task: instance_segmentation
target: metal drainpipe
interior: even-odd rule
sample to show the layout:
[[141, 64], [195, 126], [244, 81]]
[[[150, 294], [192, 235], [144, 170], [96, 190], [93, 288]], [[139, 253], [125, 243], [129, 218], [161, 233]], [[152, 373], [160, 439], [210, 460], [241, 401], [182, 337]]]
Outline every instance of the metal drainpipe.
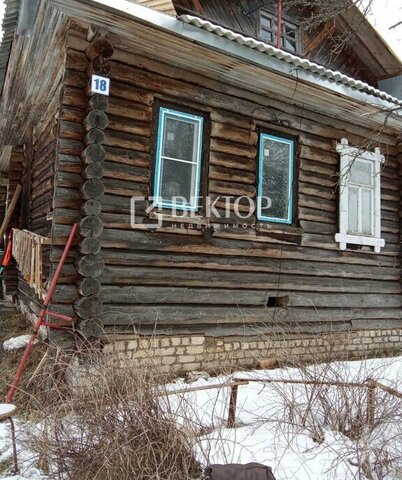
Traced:
[[282, 28], [282, 0], [277, 0], [277, 45], [276, 45], [278, 49], [281, 49]]

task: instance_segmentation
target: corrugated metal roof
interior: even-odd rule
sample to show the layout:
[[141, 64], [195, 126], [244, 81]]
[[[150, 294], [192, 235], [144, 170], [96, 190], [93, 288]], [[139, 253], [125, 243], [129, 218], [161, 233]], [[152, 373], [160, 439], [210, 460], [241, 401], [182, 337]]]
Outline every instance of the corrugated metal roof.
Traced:
[[251, 37], [246, 37], [231, 30], [194, 16], [188, 15], [182, 15], [177, 18], [186, 23], [202, 29], [231, 41], [258, 51], [302, 69], [307, 70], [325, 78], [332, 80], [337, 83], [342, 84], [398, 105], [402, 107], [402, 101], [394, 97], [383, 91], [377, 89], [364, 82], [355, 79], [339, 72], [324, 67], [308, 60], [299, 57], [261, 41], [259, 41]]
[[3, 37], [0, 44], [0, 94], [1, 94], [7, 69], [8, 62], [15, 30], [17, 24], [20, 0], [5, 0], [5, 11], [1, 28], [3, 31]]

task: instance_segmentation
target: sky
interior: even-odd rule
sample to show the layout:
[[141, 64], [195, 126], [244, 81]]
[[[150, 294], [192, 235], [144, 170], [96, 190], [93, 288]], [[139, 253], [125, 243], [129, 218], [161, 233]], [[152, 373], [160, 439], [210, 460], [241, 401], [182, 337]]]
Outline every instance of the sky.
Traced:
[[[402, 4], [401, 0], [373, 0], [372, 13], [369, 17], [369, 20], [388, 43], [396, 54], [402, 59], [402, 25], [391, 30], [388, 28], [399, 21], [402, 21]], [[4, 11], [4, 1], [0, 0], [0, 24]]]

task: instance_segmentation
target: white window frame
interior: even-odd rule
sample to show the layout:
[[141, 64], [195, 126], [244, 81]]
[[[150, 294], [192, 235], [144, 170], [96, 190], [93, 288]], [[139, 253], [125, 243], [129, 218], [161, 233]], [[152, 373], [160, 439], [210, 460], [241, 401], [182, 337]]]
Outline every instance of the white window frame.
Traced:
[[[349, 146], [348, 140], [344, 137], [336, 146], [336, 150], [340, 155], [340, 182], [339, 205], [339, 232], [335, 236], [335, 241], [338, 242], [341, 250], [346, 250], [348, 244], [368, 246], [373, 246], [376, 253], [380, 253], [381, 248], [385, 246], [385, 241], [381, 237], [381, 166], [385, 160], [378, 147], [373, 152], [362, 150], [356, 147]], [[348, 233], [349, 219], [349, 182], [351, 166], [356, 159], [372, 162], [373, 166], [374, 184], [374, 204], [371, 210], [373, 230], [373, 236], [352, 234]]]
[[[157, 145], [155, 174], [154, 179], [154, 206], [161, 208], [189, 211], [197, 211], [199, 208], [199, 199], [201, 172], [202, 154], [203, 130], [204, 118], [199, 116], [167, 108], [161, 107], [159, 114]], [[190, 183], [194, 187], [195, 195], [191, 198], [189, 203], [184, 204], [165, 201], [161, 198], [162, 178], [162, 165], [165, 159], [183, 163], [195, 165], [195, 171]], [[163, 149], [163, 140], [167, 116], [175, 118], [180, 121], [190, 123], [196, 126], [194, 139], [195, 147], [195, 157], [192, 161], [167, 157], [162, 155]]]

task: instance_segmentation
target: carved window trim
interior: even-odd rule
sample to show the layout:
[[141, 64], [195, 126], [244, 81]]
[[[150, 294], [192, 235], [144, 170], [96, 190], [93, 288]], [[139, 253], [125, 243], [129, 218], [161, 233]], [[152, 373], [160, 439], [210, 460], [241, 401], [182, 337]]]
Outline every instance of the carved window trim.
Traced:
[[[381, 166], [385, 159], [381, 153], [379, 148], [375, 148], [374, 152], [363, 150], [356, 147], [349, 146], [348, 140], [344, 138], [336, 145], [336, 149], [340, 156], [340, 183], [339, 206], [339, 233], [335, 234], [335, 239], [339, 244], [341, 250], [346, 250], [348, 244], [367, 246], [373, 246], [376, 253], [380, 253], [381, 248], [385, 246], [385, 241], [381, 237]], [[350, 214], [349, 199], [349, 190], [351, 187], [356, 188], [356, 183], [351, 183], [351, 170], [353, 163], [357, 160], [372, 163], [372, 170], [373, 182], [372, 186], [373, 196], [369, 215], [371, 215], [370, 220], [373, 227], [373, 231], [372, 235], [360, 233], [351, 233], [349, 229], [349, 218]], [[357, 217], [367, 214], [363, 210], [363, 205], [357, 204], [358, 211]]]

